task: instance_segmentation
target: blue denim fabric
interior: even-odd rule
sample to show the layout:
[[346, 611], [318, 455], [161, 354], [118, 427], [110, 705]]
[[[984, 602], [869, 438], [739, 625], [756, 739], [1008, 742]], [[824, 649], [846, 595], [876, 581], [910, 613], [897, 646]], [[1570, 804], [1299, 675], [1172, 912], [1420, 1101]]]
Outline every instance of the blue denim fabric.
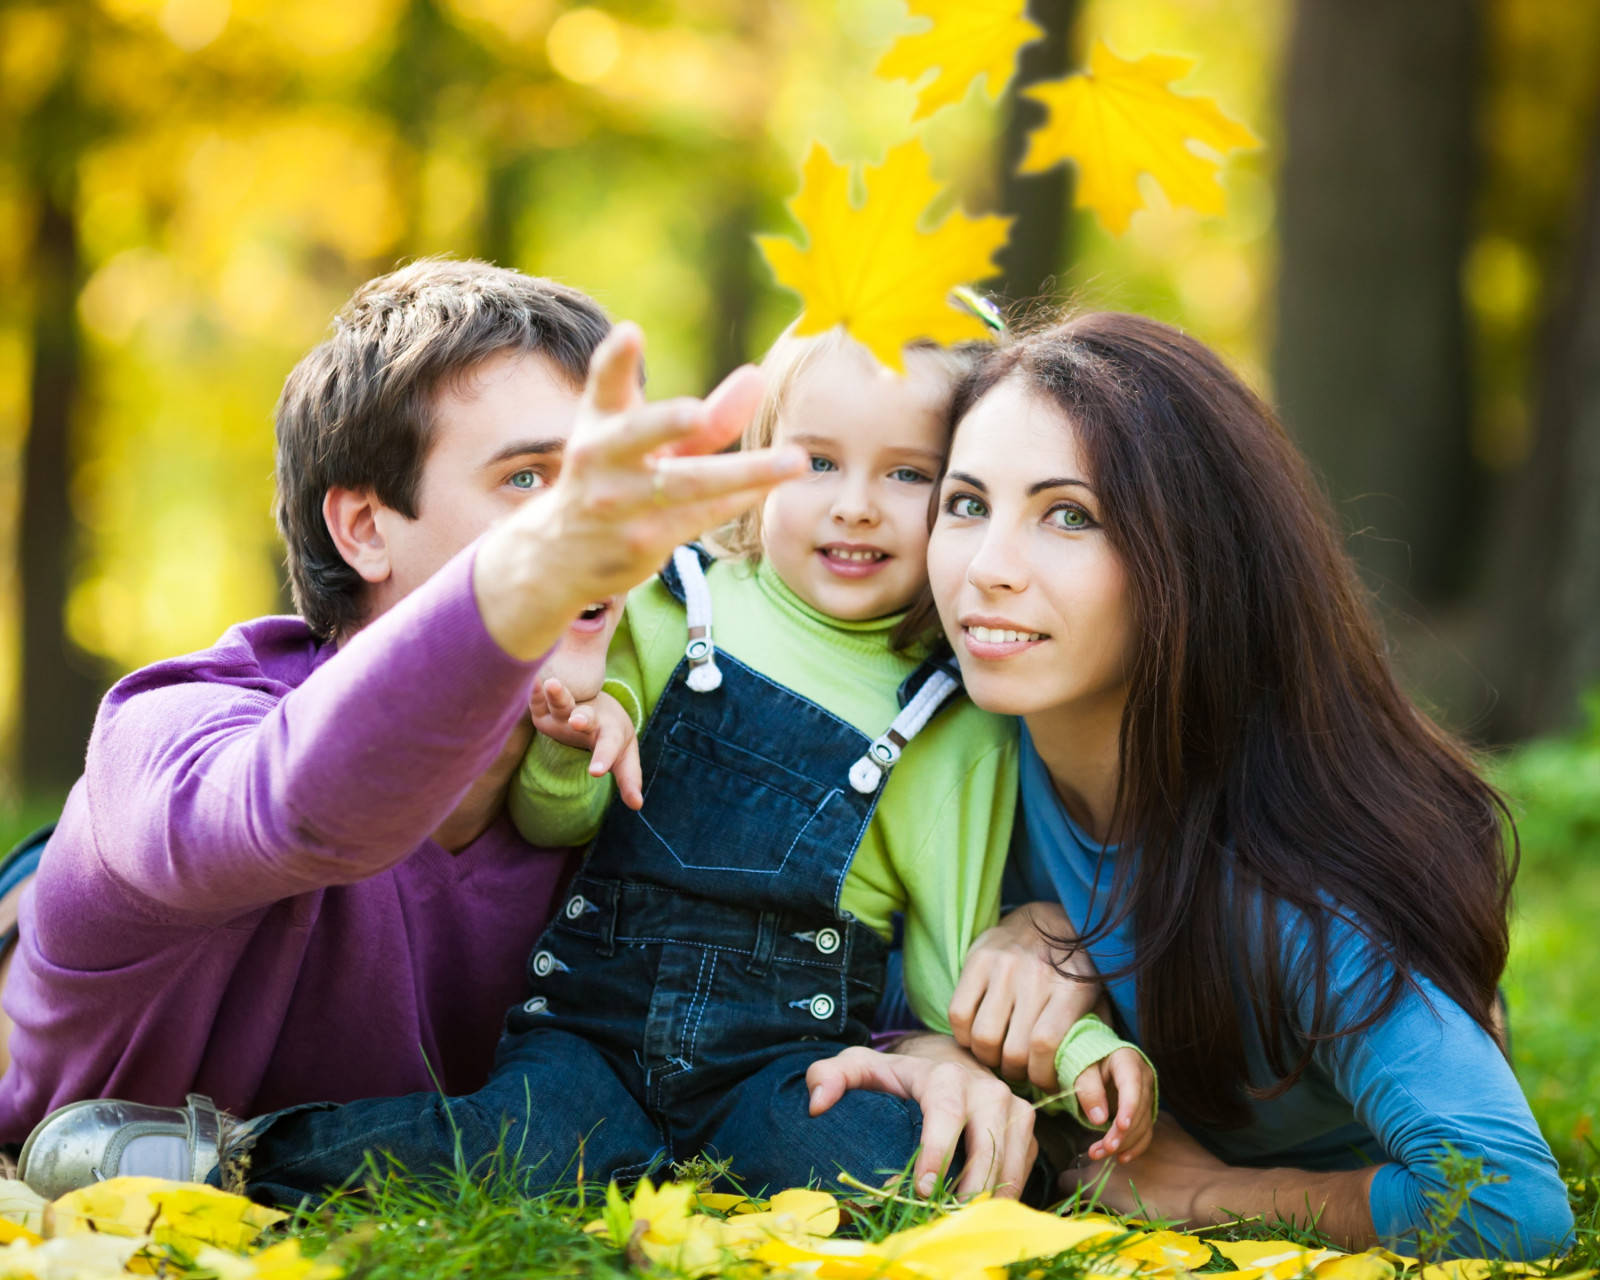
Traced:
[[[509, 1012], [491, 1081], [477, 1094], [452, 1100], [425, 1094], [283, 1113], [257, 1126], [249, 1169], [249, 1188], [257, 1197], [290, 1202], [351, 1178], [368, 1149], [386, 1150], [416, 1173], [450, 1163], [456, 1144], [469, 1167], [504, 1145], [532, 1193], [583, 1175], [586, 1180], [633, 1177], [654, 1162], [682, 1160], [702, 1152], [730, 1159], [735, 1177], [751, 1192], [830, 1179], [841, 1169], [866, 1180], [906, 1166], [921, 1137], [917, 1106], [878, 1092], [854, 1091], [819, 1118], [809, 1117], [804, 1075], [810, 1063], [865, 1041], [885, 983], [886, 943], [838, 907], [843, 880], [878, 799], [851, 789], [847, 773], [871, 741], [854, 727], [726, 654], [718, 654], [721, 687], [698, 693], [686, 684], [688, 661], [681, 662], [640, 740], [646, 799], [640, 812], [613, 804], [565, 903], [529, 960], [530, 997]], [[670, 566], [662, 578], [681, 601], [682, 587]]]

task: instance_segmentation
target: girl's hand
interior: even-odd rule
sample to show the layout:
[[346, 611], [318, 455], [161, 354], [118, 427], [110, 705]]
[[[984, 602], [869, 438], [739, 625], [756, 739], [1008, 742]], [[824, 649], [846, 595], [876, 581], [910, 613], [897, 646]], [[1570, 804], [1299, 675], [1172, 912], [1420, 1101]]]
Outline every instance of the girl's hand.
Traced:
[[1114, 1108], [1115, 1114], [1108, 1130], [1089, 1147], [1087, 1154], [1093, 1160], [1114, 1158], [1123, 1165], [1141, 1155], [1149, 1145], [1155, 1122], [1154, 1092], [1155, 1076], [1145, 1058], [1131, 1047], [1115, 1051], [1083, 1071], [1076, 1080], [1074, 1090], [1083, 1114], [1094, 1124], [1104, 1124]]
[[578, 702], [560, 679], [552, 677], [536, 682], [529, 700], [532, 723], [539, 733], [565, 745], [593, 753], [588, 772], [596, 778], [612, 772], [622, 802], [635, 811], [642, 807], [642, 774], [636, 730], [629, 714], [615, 698], [603, 691], [590, 700]]
[[1101, 990], [1093, 965], [1082, 951], [1073, 955], [1066, 967], [1084, 980], [1065, 977], [1054, 966], [1056, 950], [1046, 939], [1076, 936], [1070, 921], [1058, 903], [1038, 902], [1017, 909], [979, 936], [968, 953], [948, 1010], [953, 1036], [981, 1062], [1013, 1080], [1027, 1079], [1043, 1090], [1056, 1091], [1055, 1054], [1060, 1041], [1079, 1018], [1093, 1010]]

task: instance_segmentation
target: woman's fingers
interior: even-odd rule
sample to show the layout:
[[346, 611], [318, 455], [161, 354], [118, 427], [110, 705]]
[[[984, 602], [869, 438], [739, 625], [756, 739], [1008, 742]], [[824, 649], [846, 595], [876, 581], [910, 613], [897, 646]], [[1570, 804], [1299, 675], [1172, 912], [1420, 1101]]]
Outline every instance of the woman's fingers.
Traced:
[[972, 1024], [990, 981], [992, 965], [988, 956], [969, 952], [969, 957], [962, 968], [947, 1010], [947, 1014], [954, 1038], [963, 1046], [970, 1047]]
[[1020, 983], [1010, 1015], [1001, 1048], [1001, 1074], [1008, 1080], [1029, 1079], [1031, 1063], [1033, 1034], [1047, 1003], [1048, 993], [1025, 976]]
[[1056, 1051], [1069, 1030], [1092, 1007], [1097, 988], [1090, 984], [1060, 981], [1051, 983], [1047, 1001], [1033, 1025], [1028, 1044], [1027, 1065], [1028, 1079], [1037, 1087], [1048, 1092], [1054, 1092], [1066, 1086], [1066, 1082], [1058, 1081], [1055, 1063]]
[[992, 1068], [1000, 1068], [1002, 1060], [1002, 1050], [1015, 1006], [1015, 989], [1010, 981], [990, 982], [972, 1021], [969, 1048], [981, 1063]]

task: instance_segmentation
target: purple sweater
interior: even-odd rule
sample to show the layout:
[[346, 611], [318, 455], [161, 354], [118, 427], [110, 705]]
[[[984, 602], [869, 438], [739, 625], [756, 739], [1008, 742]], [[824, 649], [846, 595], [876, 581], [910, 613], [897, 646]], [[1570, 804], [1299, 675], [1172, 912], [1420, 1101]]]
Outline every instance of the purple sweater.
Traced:
[[152, 665], [121, 680], [103, 701], [85, 765], [21, 908], [21, 941], [3, 997], [15, 1024], [12, 1067], [0, 1082], [0, 1142], [19, 1142], [50, 1109], [76, 1099], [107, 1095], [169, 1105], [198, 1090], [240, 1116], [313, 1100], [340, 1101], [433, 1088], [430, 1066], [447, 1092], [471, 1091], [486, 1078], [504, 1009], [522, 995], [526, 958], [549, 915], [568, 863], [565, 852], [529, 847], [503, 818], [454, 857], [428, 837], [492, 760], [525, 707], [536, 666], [508, 658], [485, 631], [472, 594], [470, 548], [339, 650], [317, 642], [299, 618], [264, 618], [230, 629], [212, 649]]

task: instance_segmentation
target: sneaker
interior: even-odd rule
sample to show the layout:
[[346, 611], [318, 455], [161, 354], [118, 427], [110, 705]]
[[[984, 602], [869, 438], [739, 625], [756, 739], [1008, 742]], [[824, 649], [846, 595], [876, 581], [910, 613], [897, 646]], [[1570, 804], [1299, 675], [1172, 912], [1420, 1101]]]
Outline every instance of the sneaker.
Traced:
[[38, 1194], [49, 1200], [95, 1182], [121, 1176], [150, 1176], [203, 1183], [220, 1162], [225, 1118], [206, 1095], [189, 1094], [183, 1107], [162, 1107], [109, 1099], [74, 1102], [51, 1113], [34, 1129], [21, 1150], [16, 1175]]

